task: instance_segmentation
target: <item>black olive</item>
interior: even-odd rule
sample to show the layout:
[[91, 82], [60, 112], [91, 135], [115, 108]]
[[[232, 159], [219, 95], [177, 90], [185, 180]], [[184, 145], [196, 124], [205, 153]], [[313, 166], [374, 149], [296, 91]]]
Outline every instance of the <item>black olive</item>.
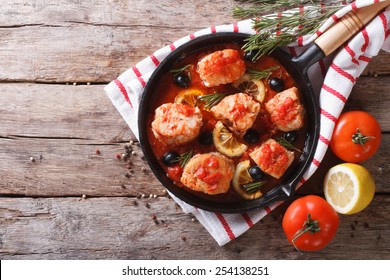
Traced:
[[251, 129], [249, 129], [246, 133], [243, 138], [247, 143], [252, 144], [253, 144], [259, 141], [260, 140], [260, 136], [259, 135], [255, 130]]
[[284, 87], [284, 83], [283, 80], [275, 77], [275, 78], [270, 79], [269, 81], [269, 85], [273, 91], [279, 92], [283, 91]]
[[171, 151], [166, 153], [165, 153], [162, 158], [163, 163], [167, 166], [172, 166], [179, 162], [178, 161], [178, 160], [180, 156], [178, 153]]
[[174, 79], [176, 84], [180, 87], [184, 88], [188, 88], [190, 85], [191, 81], [189, 76], [185, 73], [180, 73], [176, 75], [175, 74]]
[[249, 173], [254, 180], [261, 180], [265, 177], [265, 173], [257, 166], [251, 166], [249, 169]]
[[258, 59], [256, 58], [255, 57], [257, 53], [257, 51], [253, 50], [249, 50], [251, 51], [246, 51], [244, 54], [244, 59], [249, 62], [254, 62]]
[[289, 131], [291, 132], [287, 132], [284, 134], [284, 138], [289, 142], [292, 143], [296, 141], [298, 134], [298, 132], [296, 131]]
[[213, 144], [213, 139], [212, 132], [206, 132], [202, 133], [199, 137], [199, 142], [201, 145], [208, 146]]

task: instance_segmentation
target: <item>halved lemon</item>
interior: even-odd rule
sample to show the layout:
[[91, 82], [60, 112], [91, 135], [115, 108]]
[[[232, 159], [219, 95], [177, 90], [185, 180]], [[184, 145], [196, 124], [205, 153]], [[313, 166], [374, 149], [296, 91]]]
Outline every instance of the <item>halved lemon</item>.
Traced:
[[198, 104], [197, 103], [198, 97], [204, 95], [205, 93], [200, 90], [196, 89], [187, 89], [180, 91], [178, 94], [175, 98], [174, 102], [177, 103], [184, 104], [194, 107]]
[[259, 102], [263, 102], [265, 97], [265, 89], [266, 91], [264, 84], [262, 80], [251, 80], [251, 78], [249, 74], [245, 74], [238, 79], [238, 80], [233, 83], [233, 86], [238, 89], [242, 92], [246, 93], [255, 97]]
[[234, 189], [238, 195], [247, 200], [251, 200], [256, 199], [262, 196], [262, 194], [260, 190], [256, 190], [256, 191], [252, 193], [248, 193], [242, 188], [242, 184], [243, 185], [253, 182], [253, 180], [248, 170], [250, 166], [250, 160], [246, 160], [241, 162], [236, 166], [235, 172], [232, 183]]
[[330, 203], [337, 212], [343, 214], [353, 214], [361, 211], [367, 207], [371, 202], [375, 193], [375, 183], [373, 178], [369, 171], [361, 165], [350, 163], [344, 163], [332, 167], [326, 174], [324, 182], [324, 192], [326, 200]]
[[218, 121], [214, 128], [212, 133], [213, 137], [213, 141], [216, 148], [219, 152], [229, 157], [236, 157], [240, 156], [246, 151], [248, 147], [244, 144], [239, 142], [229, 130], [223, 125], [221, 121]]

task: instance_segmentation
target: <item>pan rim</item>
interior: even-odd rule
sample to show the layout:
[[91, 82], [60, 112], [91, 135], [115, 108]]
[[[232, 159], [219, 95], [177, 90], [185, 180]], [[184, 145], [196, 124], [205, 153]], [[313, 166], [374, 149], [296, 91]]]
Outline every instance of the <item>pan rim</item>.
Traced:
[[[242, 41], [250, 35], [246, 33], [230, 32], [220, 32], [200, 36], [195, 38], [180, 46], [170, 53], [158, 66], [152, 74], [144, 89], [141, 99], [138, 114], [138, 122], [140, 142], [141, 148], [146, 160], [154, 175], [165, 188], [172, 194], [186, 203], [200, 209], [208, 211], [224, 213], [240, 213], [268, 206], [277, 201], [285, 201], [294, 197], [296, 186], [309, 167], [314, 157], [314, 153], [318, 144], [319, 132], [319, 121], [318, 112], [316, 112], [313, 122], [312, 134], [308, 136], [307, 143], [305, 143], [305, 158], [302, 164], [299, 162], [299, 169], [295, 168], [293, 174], [288, 176], [288, 181], [277, 186], [269, 192], [274, 196], [271, 199], [267, 198], [266, 204], [264, 197], [256, 200], [246, 200], [236, 205], [219, 203], [201, 199], [197, 197], [185, 190], [177, 187], [166, 175], [153, 153], [147, 137], [147, 131], [146, 124], [151, 95], [154, 87], [162, 70], [171, 65], [184, 53], [195, 46], [199, 46], [193, 50], [200, 49], [199, 45], [207, 44], [204, 46], [221, 43], [226, 43], [234, 41]], [[294, 69], [301, 72], [302, 79], [304, 79], [313, 95], [306, 72], [301, 69]], [[314, 111], [319, 111], [319, 106], [317, 98], [313, 96], [310, 100], [310, 104], [314, 104]], [[291, 60], [292, 67], [298, 68]], [[304, 101], [306, 107], [308, 102]]]

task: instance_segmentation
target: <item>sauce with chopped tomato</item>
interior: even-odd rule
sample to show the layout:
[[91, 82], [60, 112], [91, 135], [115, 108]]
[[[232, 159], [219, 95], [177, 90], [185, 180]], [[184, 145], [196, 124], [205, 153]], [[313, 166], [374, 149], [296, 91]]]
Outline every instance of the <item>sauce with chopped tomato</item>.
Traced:
[[[171, 73], [166, 73], [161, 79], [158, 87], [155, 91], [156, 96], [153, 100], [147, 123], [148, 129], [148, 139], [155, 155], [164, 170], [177, 187], [184, 188], [196, 196], [215, 201], [234, 201], [243, 200], [234, 192], [232, 186], [227, 194], [208, 195], [187, 189], [179, 180], [184, 169], [177, 165], [169, 168], [163, 164], [161, 159], [165, 153], [172, 151], [182, 154], [192, 150], [194, 155], [200, 153], [218, 152], [214, 145], [202, 145], [198, 138], [187, 144], [176, 146], [167, 146], [160, 142], [154, 135], [151, 128], [155, 109], [165, 103], [174, 103], [175, 98], [183, 89], [174, 83], [174, 75]], [[267, 82], [274, 77], [282, 79], [286, 89], [297, 85], [284, 67], [273, 56], [264, 56], [254, 63], [245, 61], [246, 67], [253, 69], [262, 70], [277, 66], [280, 68], [273, 70], [269, 78], [264, 81], [266, 92], [265, 98], [257, 117], [251, 128], [259, 134], [260, 138], [258, 142], [253, 144], [245, 143], [249, 148], [239, 157], [231, 158], [236, 166], [239, 162], [250, 159], [251, 165], [255, 165], [249, 154], [254, 150], [256, 146], [272, 137], [275, 139], [283, 135], [283, 132], [279, 131], [273, 123], [265, 108], [264, 103], [271, 99], [278, 93], [271, 89]], [[196, 52], [187, 55], [173, 66], [173, 69], [188, 65], [188, 74], [191, 78], [191, 88], [199, 90], [206, 94], [210, 94], [222, 92], [227, 95], [241, 92], [230, 84], [211, 87], [205, 87], [196, 70], [197, 62], [203, 57], [213, 52], [227, 48], [237, 50], [242, 59], [244, 54], [239, 45], [235, 44], [221, 44], [208, 47]], [[197, 170], [196, 176], [211, 186], [217, 183], [224, 174], [212, 171], [217, 168], [218, 160], [212, 160], [204, 162], [203, 166]], [[200, 134], [211, 132], [218, 120], [215, 119], [211, 112], [201, 109], [203, 119], [203, 123]], [[276, 179], [268, 175], [266, 179], [267, 183], [261, 190], [265, 193], [281, 183], [282, 179]], [[307, 124], [299, 131], [298, 141], [293, 144], [299, 149], [303, 149], [306, 138]], [[234, 108], [230, 113], [237, 119], [241, 118], [245, 109], [242, 105]], [[286, 115], [279, 117], [293, 118], [294, 116], [289, 113], [290, 102], [286, 102], [282, 111]], [[299, 161], [300, 153], [295, 151], [295, 163]], [[193, 113], [190, 108], [188, 112], [182, 112], [186, 115], [190, 115]], [[277, 159], [280, 161], [288, 160], [281, 157]], [[224, 66], [216, 64], [215, 67], [220, 68]], [[242, 138], [238, 140], [244, 142]]]

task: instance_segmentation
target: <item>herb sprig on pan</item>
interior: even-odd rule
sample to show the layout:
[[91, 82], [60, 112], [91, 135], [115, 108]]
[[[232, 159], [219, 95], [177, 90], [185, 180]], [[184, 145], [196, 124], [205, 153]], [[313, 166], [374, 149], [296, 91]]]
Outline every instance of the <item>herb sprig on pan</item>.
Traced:
[[301, 152], [302, 151], [297, 148], [283, 137], [278, 137], [280, 138], [275, 139], [278, 143], [286, 148], [297, 151], [297, 152]]
[[[245, 51], [256, 51], [255, 59], [263, 55], [269, 54], [278, 47], [287, 45], [295, 41], [301, 36], [308, 34], [312, 34], [332, 15], [347, 4], [353, 2], [352, 0], [345, 1], [303, 0], [245, 0], [241, 3], [251, 5], [238, 6], [233, 9], [233, 16], [239, 19], [244, 19], [253, 17], [253, 27], [256, 32], [256, 34], [250, 36], [243, 47]], [[271, 15], [262, 15], [265, 13], [269, 13], [271, 10], [275, 14]], [[308, 5], [303, 9], [298, 9], [302, 5]], [[282, 12], [287, 9], [289, 11]]]
[[177, 159], [177, 161], [182, 168], [184, 168], [184, 167], [189, 161], [192, 158], [193, 152], [192, 148], [190, 151], [180, 154], [180, 155]]
[[198, 97], [198, 100], [206, 103], [205, 106], [206, 109], [209, 109], [214, 106], [218, 104], [225, 96], [225, 94], [223, 93], [215, 93], [213, 94], [209, 94]]
[[254, 182], [246, 184], [245, 184], [241, 186], [246, 193], [250, 194], [255, 192], [264, 185], [266, 184], [266, 181], [257, 181], [259, 182]]
[[260, 80], [269, 78], [272, 73], [272, 71], [277, 69], [280, 67], [278, 66], [274, 66], [269, 68], [268, 68], [264, 70], [260, 70], [249, 68], [247, 68], [247, 72], [252, 80]]

